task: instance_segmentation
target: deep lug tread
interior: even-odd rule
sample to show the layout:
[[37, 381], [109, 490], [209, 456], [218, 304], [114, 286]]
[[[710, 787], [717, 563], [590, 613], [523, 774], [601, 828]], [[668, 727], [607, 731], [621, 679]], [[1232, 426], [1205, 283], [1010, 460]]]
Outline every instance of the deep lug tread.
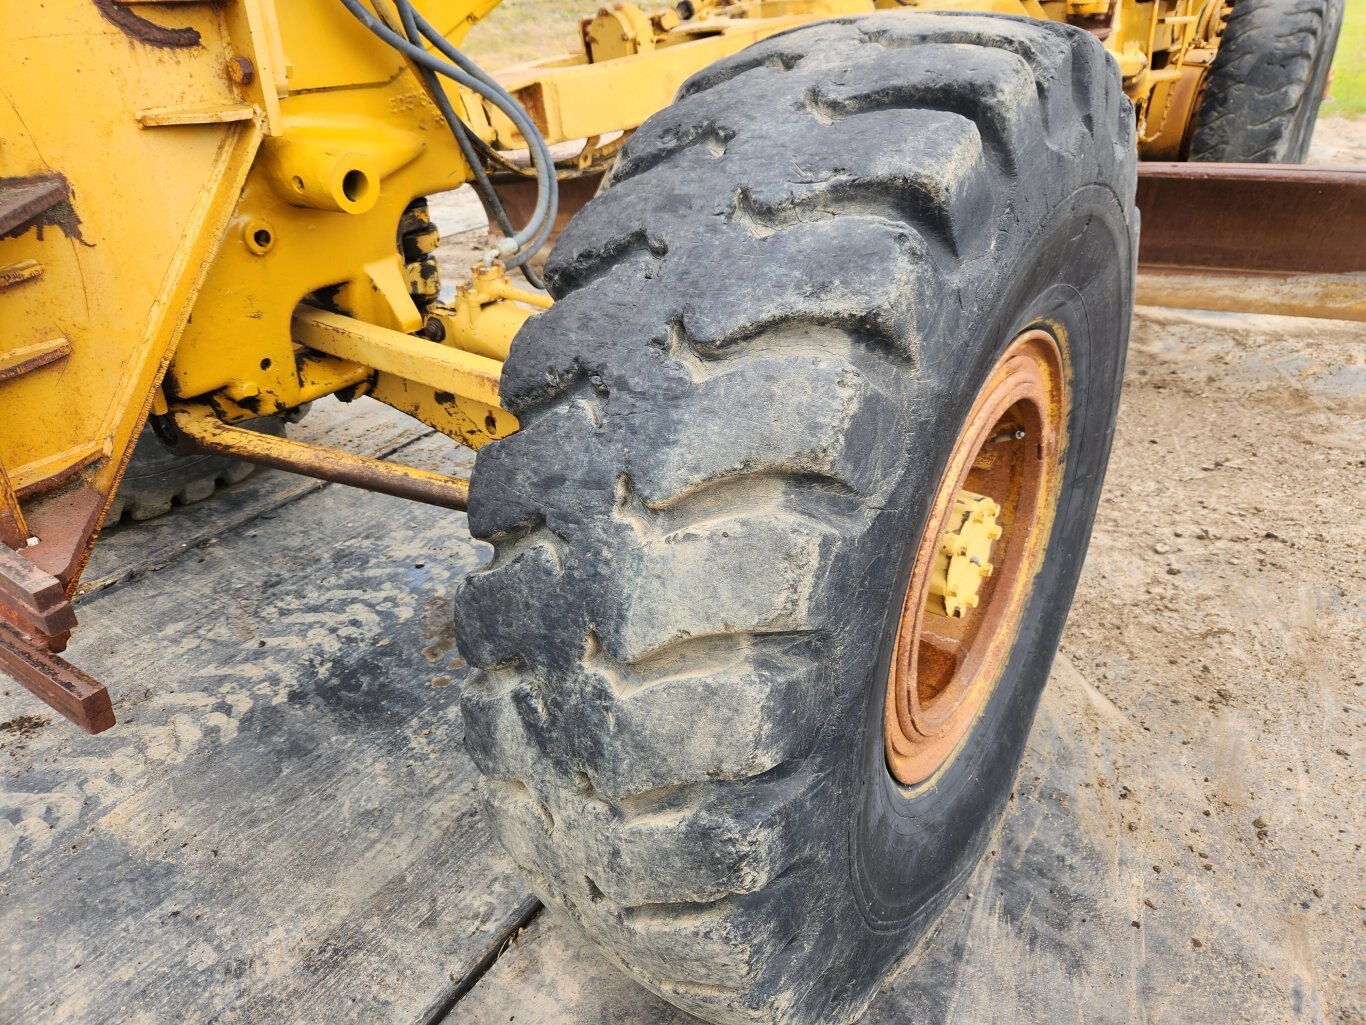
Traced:
[[1236, 0], [1209, 76], [1189, 141], [1188, 156], [1190, 160], [1265, 163], [1298, 163], [1306, 157], [1343, 15], [1343, 0]]
[[[876, 543], [906, 521], [905, 497], [892, 493], [916, 440], [933, 431], [922, 396], [935, 365], [927, 364], [924, 340], [968, 337], [995, 301], [993, 267], [1021, 262], [1030, 226], [1083, 185], [1110, 189], [1131, 219], [1135, 154], [1131, 111], [1115, 69], [1093, 37], [1068, 26], [999, 17], [894, 14], [831, 22], [782, 34], [698, 74], [627, 142], [607, 190], [570, 222], [546, 265], [555, 307], [525, 325], [503, 370], [502, 398], [524, 429], [480, 450], [471, 498], [470, 529], [500, 552], [491, 567], [468, 578], [457, 598], [457, 637], [475, 673], [463, 695], [468, 748], [483, 773], [493, 827], [541, 897], [564, 909], [607, 954], [668, 1000], [714, 1022], [845, 1022], [869, 993], [823, 986], [831, 953], [826, 917], [844, 913], [818, 896], [829, 848], [819, 830], [841, 816], [829, 742], [859, 711], [869, 652], [849, 648], [861, 621], [889, 603], [889, 584], [873, 584]], [[854, 586], [832, 586], [839, 563], [864, 567]]]

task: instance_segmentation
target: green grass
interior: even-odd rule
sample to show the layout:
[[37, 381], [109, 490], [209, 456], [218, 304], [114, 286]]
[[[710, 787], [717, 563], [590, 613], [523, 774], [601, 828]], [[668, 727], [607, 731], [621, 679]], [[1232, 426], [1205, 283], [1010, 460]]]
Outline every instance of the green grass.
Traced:
[[1321, 110], [1323, 114], [1353, 116], [1366, 115], [1366, 0], [1347, 0], [1345, 18], [1334, 61], [1330, 97]]

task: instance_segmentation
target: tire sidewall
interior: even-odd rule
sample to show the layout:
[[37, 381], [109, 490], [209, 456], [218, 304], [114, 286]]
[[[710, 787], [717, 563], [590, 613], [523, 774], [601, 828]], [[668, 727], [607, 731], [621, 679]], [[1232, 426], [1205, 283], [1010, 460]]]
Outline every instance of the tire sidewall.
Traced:
[[919, 539], [963, 414], [1003, 350], [1023, 331], [1033, 326], [1054, 327], [1064, 351], [1069, 397], [1064, 473], [1046, 556], [1025, 608], [1006, 668], [962, 748], [934, 779], [910, 790], [895, 782], [886, 769], [883, 727], [885, 688], [901, 607], [918, 544], [906, 545], [894, 596], [880, 625], [878, 655], [866, 686], [867, 700], [846, 761], [849, 820], [849, 895], [866, 931], [900, 951], [927, 928], [980, 856], [1005, 805], [1053, 659], [1089, 539], [1114, 427], [1131, 310], [1133, 248], [1120, 203], [1110, 190], [1099, 186], [1084, 188], [1057, 206], [1051, 223], [1023, 251], [1034, 259], [999, 274], [998, 281], [1014, 282], [975, 336], [992, 343], [953, 348], [970, 359], [940, 404], [939, 422], [931, 431], [933, 459], [920, 462], [905, 485], [922, 495], [914, 527], [902, 536]]
[[1323, 31], [1318, 42], [1318, 47], [1293, 128], [1285, 160], [1292, 163], [1302, 163], [1308, 155], [1335, 54], [1346, 5], [1339, 0], [1329, 0], [1325, 8]]

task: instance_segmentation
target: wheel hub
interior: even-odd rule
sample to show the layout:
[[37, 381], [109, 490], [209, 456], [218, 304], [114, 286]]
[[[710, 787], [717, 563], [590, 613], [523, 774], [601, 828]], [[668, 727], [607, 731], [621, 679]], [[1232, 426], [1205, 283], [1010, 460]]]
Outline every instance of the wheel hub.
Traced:
[[1041, 564], [1056, 507], [1065, 425], [1064, 367], [1059, 346], [1049, 333], [1037, 329], [1024, 332], [1007, 347], [973, 400], [943, 472], [915, 559], [903, 605], [884, 707], [884, 735], [888, 770], [898, 782], [912, 787], [930, 781], [964, 745], [1007, 664], [1033, 579]]
[[1001, 507], [990, 498], [964, 490], [956, 494], [950, 516], [951, 527], [944, 533], [929, 584], [928, 612], [951, 618], [962, 618], [968, 609], [976, 608], [980, 601], [979, 592], [982, 584], [995, 571], [990, 559], [992, 544], [1001, 538], [1003, 529], [997, 522]]

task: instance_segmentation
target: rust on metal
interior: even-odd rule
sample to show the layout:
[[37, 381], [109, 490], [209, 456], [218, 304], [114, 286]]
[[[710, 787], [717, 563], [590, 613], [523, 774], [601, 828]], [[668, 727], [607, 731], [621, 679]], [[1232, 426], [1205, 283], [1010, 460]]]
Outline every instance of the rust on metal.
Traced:
[[1142, 305], [1366, 322], [1366, 273], [1325, 275], [1219, 274], [1192, 273], [1186, 270], [1145, 270], [1137, 278], [1136, 301]]
[[65, 358], [72, 353], [72, 343], [64, 335], [56, 338], [26, 346], [0, 354], [0, 382], [14, 379], [32, 371]]
[[95, 6], [104, 18], [116, 26], [133, 40], [160, 48], [177, 49], [197, 47], [201, 45], [200, 31], [192, 27], [175, 28], [159, 25], [140, 16], [116, 0], [93, 0]]
[[116, 723], [109, 694], [103, 685], [55, 654], [36, 645], [20, 631], [6, 623], [0, 621], [0, 668], [5, 670], [27, 689], [81, 728], [93, 734], [105, 731]]
[[43, 223], [60, 223], [44, 216], [69, 201], [70, 189], [65, 177], [59, 174], [51, 173], [24, 177], [0, 178], [0, 239], [24, 233], [34, 221], [39, 221], [40, 238]]
[[[913, 786], [928, 782], [955, 756], [986, 704], [1007, 662], [1028, 594], [1051, 531], [1061, 473], [1066, 404], [1062, 358], [1056, 341], [1044, 330], [1026, 330], [1008, 346], [977, 395], [942, 476], [917, 551], [900, 618], [884, 705], [884, 737], [888, 770], [902, 785]], [[991, 562], [962, 614], [935, 615], [935, 577], [946, 535], [955, 531], [962, 518], [951, 519], [956, 500], [970, 494], [971, 500], [989, 496], [1004, 529], [992, 532]]]
[[38, 261], [31, 259], [0, 267], [0, 291], [40, 278], [44, 272], [44, 268]]
[[467, 508], [469, 484], [467, 480], [293, 440], [254, 432], [222, 423], [207, 406], [174, 407], [172, 416], [176, 429], [199, 450], [272, 467], [324, 480], [463, 512]]
[[238, 55], [229, 59], [227, 63], [227, 72], [230, 79], [239, 85], [250, 86], [255, 81], [255, 68], [251, 60], [244, 56]]
[[93, 545], [106, 503], [106, 497], [83, 482], [78, 481], [65, 488], [38, 496], [26, 501], [26, 516], [30, 533], [38, 538], [38, 543], [24, 549], [24, 557], [44, 571], [58, 578], [70, 592]]
[[53, 639], [71, 631], [76, 626], [76, 617], [63, 584], [59, 579], [41, 569], [19, 553], [0, 545], [0, 613], [27, 635], [40, 634]]
[[0, 544], [16, 550], [27, 546], [27, 541], [30, 536], [25, 518], [16, 495], [3, 464], [0, 462]]
[[1142, 270], [1181, 271], [1236, 275], [1357, 274], [1366, 271], [1366, 169], [1292, 165], [1141, 162], [1137, 198], [1142, 217], [1139, 262]]
[[[559, 183], [557, 216], [550, 237], [542, 253], [547, 253], [571, 218], [596, 195], [604, 176], [605, 171], [591, 171], [584, 174], [561, 179]], [[533, 213], [537, 197], [536, 181], [504, 174], [494, 177], [495, 190], [511, 223], [516, 227], [527, 223]], [[487, 206], [492, 232], [502, 235]]]

